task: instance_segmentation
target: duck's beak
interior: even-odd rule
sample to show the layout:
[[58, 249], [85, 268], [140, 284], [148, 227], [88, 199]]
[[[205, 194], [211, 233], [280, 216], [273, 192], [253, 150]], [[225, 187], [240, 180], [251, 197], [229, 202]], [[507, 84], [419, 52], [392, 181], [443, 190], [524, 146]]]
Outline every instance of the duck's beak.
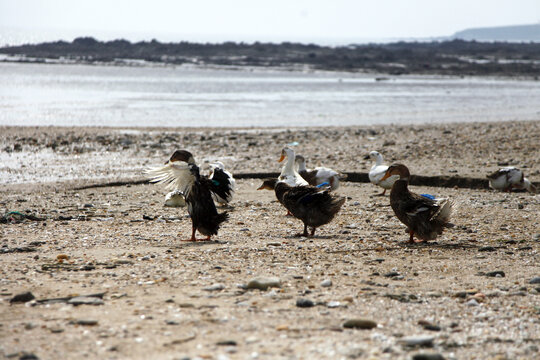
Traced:
[[278, 162], [282, 162], [285, 158], [285, 154], [282, 153], [280, 159], [279, 158]]
[[382, 181], [390, 177], [391, 176], [391, 172], [387, 171], [384, 176], [379, 180]]
[[270, 190], [270, 189], [266, 184], [262, 184], [257, 190], [263, 190], [267, 189]]

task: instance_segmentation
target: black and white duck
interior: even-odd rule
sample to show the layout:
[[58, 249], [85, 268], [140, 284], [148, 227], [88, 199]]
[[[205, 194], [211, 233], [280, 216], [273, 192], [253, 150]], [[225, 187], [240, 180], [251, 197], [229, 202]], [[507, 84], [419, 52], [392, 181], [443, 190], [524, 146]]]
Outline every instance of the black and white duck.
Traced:
[[340, 180], [346, 177], [335, 170], [325, 167], [317, 167], [313, 169], [306, 169], [306, 163], [305, 158], [301, 155], [295, 155], [295, 162], [298, 168], [298, 172], [302, 177], [305, 180], [311, 185], [320, 187], [325, 185], [329, 186], [332, 190], [336, 190], [340, 184]]
[[218, 213], [212, 197], [212, 193], [225, 199], [229, 196], [228, 187], [224, 184], [217, 184], [207, 177], [200, 174], [192, 154], [185, 150], [176, 150], [163, 167], [152, 168], [146, 171], [150, 178], [150, 181], [155, 183], [164, 184], [171, 190], [179, 190], [184, 196], [192, 223], [192, 234], [191, 238], [185, 241], [197, 241], [195, 234], [197, 230], [208, 238], [203, 240], [210, 240], [211, 235], [217, 235], [219, 227], [228, 217], [228, 213]]

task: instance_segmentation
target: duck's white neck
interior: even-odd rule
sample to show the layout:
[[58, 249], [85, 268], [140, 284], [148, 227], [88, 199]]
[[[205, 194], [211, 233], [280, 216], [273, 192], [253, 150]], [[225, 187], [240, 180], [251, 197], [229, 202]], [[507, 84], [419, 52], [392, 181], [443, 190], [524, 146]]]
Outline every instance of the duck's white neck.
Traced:
[[286, 153], [286, 155], [287, 159], [282, 171], [282, 174], [293, 173], [295, 172], [294, 168], [295, 158], [294, 153], [291, 154], [288, 150]]
[[383, 156], [379, 153], [375, 155], [376, 157], [375, 162], [376, 160], [376, 166], [378, 166], [382, 164], [383, 162]]
[[307, 171], [305, 163], [305, 161], [299, 160], [296, 161], [296, 162], [298, 166], [298, 172], [300, 172]]

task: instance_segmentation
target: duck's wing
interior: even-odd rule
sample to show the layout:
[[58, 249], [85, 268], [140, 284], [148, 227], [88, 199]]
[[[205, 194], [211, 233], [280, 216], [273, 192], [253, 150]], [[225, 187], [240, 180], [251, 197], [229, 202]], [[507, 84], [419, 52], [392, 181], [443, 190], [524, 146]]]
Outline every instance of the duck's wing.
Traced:
[[414, 193], [409, 193], [408, 196], [401, 201], [399, 203], [400, 210], [412, 221], [415, 221], [419, 219], [425, 220], [429, 220], [439, 212], [440, 208], [438, 201], [433, 200], [419, 195]]
[[307, 171], [308, 170], [304, 171], [299, 172], [299, 173], [304, 180], [310, 185], [314, 186], [318, 185], [317, 180], [317, 171], [315, 170], [311, 170]]
[[212, 193], [228, 202], [232, 200], [232, 197], [235, 190], [235, 184], [234, 179], [230, 173], [219, 168], [214, 168], [212, 173], [208, 179], [210, 180], [208, 183], [209, 188]]
[[149, 178], [149, 181], [155, 183], [165, 185], [168, 190], [179, 190], [185, 194], [187, 189], [195, 181], [195, 177], [192, 172], [190, 166], [186, 163], [173, 162], [175, 163], [168, 162], [165, 166], [159, 167], [149, 168], [144, 171]]
[[368, 174], [368, 176], [371, 182], [376, 185], [380, 182], [382, 178], [385, 174], [389, 166], [385, 165], [376, 165], [371, 168], [371, 169]]

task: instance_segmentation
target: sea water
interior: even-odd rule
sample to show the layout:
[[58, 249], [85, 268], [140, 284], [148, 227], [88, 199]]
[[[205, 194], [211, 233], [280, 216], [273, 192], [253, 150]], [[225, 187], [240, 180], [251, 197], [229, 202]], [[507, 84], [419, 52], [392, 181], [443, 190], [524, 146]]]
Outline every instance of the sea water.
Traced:
[[45, 64], [1, 62], [0, 67], [0, 125], [29, 126], [54, 126], [169, 127], [276, 127], [299, 126], [347, 126], [381, 124], [437, 123], [483, 121], [540, 120], [540, 81], [504, 78], [427, 76], [393, 76], [339, 72], [314, 71], [306, 69], [287, 70], [227, 67], [163, 66], [132, 62], [130, 66], [67, 64]]

